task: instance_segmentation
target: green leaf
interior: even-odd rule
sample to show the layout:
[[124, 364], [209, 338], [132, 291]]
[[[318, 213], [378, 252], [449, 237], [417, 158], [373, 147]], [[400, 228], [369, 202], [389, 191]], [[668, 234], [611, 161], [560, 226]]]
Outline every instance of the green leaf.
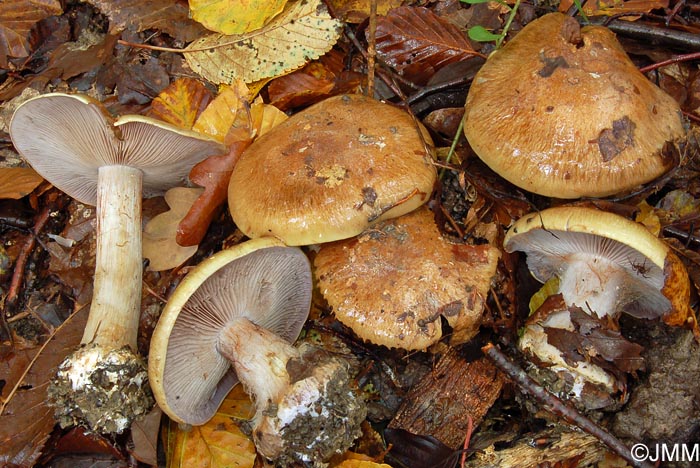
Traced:
[[485, 42], [494, 41], [498, 40], [501, 36], [493, 33], [487, 30], [483, 26], [477, 25], [472, 27], [468, 30], [468, 34], [469, 38], [475, 41], [480, 42]]

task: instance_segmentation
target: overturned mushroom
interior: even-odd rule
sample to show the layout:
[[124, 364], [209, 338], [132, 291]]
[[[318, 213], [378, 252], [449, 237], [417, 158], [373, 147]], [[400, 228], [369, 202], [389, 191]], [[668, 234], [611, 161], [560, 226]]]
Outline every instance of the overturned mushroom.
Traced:
[[491, 245], [471, 245], [452, 243], [442, 236], [428, 208], [421, 208], [404, 216], [378, 224], [355, 238], [322, 245], [314, 260], [315, 270], [320, 289], [339, 321], [350, 327], [360, 338], [388, 347], [422, 351], [442, 338], [442, 318], [452, 327], [451, 343], [464, 343], [475, 335], [481, 323], [485, 299], [496, 271], [500, 251]]
[[518, 220], [510, 229], [504, 239], [505, 251], [522, 251], [527, 254], [527, 264], [534, 277], [543, 283], [553, 277], [559, 278], [559, 290], [567, 305], [575, 305], [599, 317], [610, 316], [615, 320], [623, 311], [636, 317], [649, 319], [663, 317], [668, 323], [698, 328], [693, 313], [689, 309], [690, 286], [687, 272], [678, 258], [663, 241], [652, 234], [642, 225], [615, 214], [591, 208], [570, 206], [561, 206], [526, 215]]
[[166, 189], [184, 183], [191, 167], [197, 162], [224, 150], [220, 144], [195, 133], [178, 129], [165, 123], [141, 116], [129, 115], [113, 120], [104, 107], [86, 96], [55, 93], [39, 96], [23, 103], [14, 114], [9, 128], [14, 146], [38, 173], [61, 190], [82, 203], [96, 205], [97, 225], [94, 291], [87, 324], [78, 350], [65, 359], [49, 389], [49, 395], [54, 401], [56, 416], [62, 426], [82, 423], [99, 432], [122, 432], [135, 417], [146, 412], [152, 404], [145, 366], [142, 359], [136, 355], [142, 284], [141, 197], [162, 194]]
[[344, 95], [327, 99], [291, 117], [258, 139], [245, 150], [233, 171], [229, 187], [229, 206], [234, 223], [249, 237], [275, 235], [289, 245], [308, 245], [352, 237], [374, 223], [410, 212], [429, 199], [437, 174], [431, 163], [432, 142], [421, 126], [402, 110], [360, 95]]
[[477, 155], [498, 174], [522, 189], [543, 195], [561, 198], [576, 198], [586, 196], [604, 196], [630, 190], [663, 174], [673, 165], [673, 159], [665, 150], [666, 144], [682, 137], [684, 132], [678, 103], [648, 80], [638, 71], [610, 30], [600, 26], [580, 27], [575, 19], [559, 13], [551, 13], [531, 22], [504, 47], [492, 54], [473, 80], [465, 106], [465, 135]]
[[211, 418], [230, 389], [240, 381], [255, 401], [256, 413], [253, 422], [253, 438], [259, 452], [265, 457], [289, 464], [293, 461], [320, 462], [347, 448], [359, 434], [359, 425], [366, 415], [366, 408], [350, 387], [350, 378], [347, 363], [311, 346], [294, 347], [289, 343], [296, 339], [309, 312], [312, 286], [310, 266], [302, 250], [286, 246], [274, 238], [258, 238], [220, 252], [204, 261], [189, 273], [169, 299], [152, 337], [149, 359], [149, 376], [158, 405], [175, 421], [188, 424], [202, 424]]

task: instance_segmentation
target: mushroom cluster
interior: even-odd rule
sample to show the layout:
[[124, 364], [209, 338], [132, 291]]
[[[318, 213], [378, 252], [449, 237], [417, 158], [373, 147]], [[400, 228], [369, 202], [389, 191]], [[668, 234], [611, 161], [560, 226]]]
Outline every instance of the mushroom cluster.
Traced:
[[306, 255], [298, 248], [286, 246], [274, 237], [251, 240], [215, 254], [190, 271], [173, 293], [163, 311], [152, 337], [149, 359], [149, 376], [158, 405], [173, 421], [194, 425], [202, 424], [211, 418], [230, 389], [240, 381], [255, 402], [256, 412], [253, 422], [252, 436], [259, 453], [286, 466], [294, 461], [319, 463], [348, 448], [360, 432], [360, 424], [366, 416], [366, 406], [353, 390], [347, 363], [312, 346], [292, 346], [308, 316], [311, 300], [312, 283], [310, 265]]
[[106, 433], [123, 432], [137, 415], [145, 414], [152, 405], [145, 364], [137, 354], [137, 338], [141, 306], [142, 272], [141, 198], [162, 194], [169, 188], [185, 183], [190, 167], [205, 158], [225, 151], [222, 145], [201, 135], [171, 126], [163, 122], [137, 115], [126, 115], [114, 120], [101, 104], [85, 96], [55, 93], [38, 96], [23, 103], [14, 114], [9, 128], [14, 147], [44, 178], [79, 202], [96, 206], [96, 262], [92, 302], [80, 348], [66, 358], [48, 390], [54, 405], [56, 417], [62, 426], [84, 424], [93, 430]]
[[475, 153], [498, 174], [515, 185], [533, 193], [560, 198], [600, 197], [627, 191], [658, 177], [671, 168], [674, 161], [665, 150], [666, 145], [683, 137], [684, 129], [678, 103], [642, 75], [609, 29], [599, 26], [581, 27], [575, 19], [560, 13], [551, 13], [531, 22], [501, 49], [493, 53], [475, 76], [466, 100], [464, 132]]

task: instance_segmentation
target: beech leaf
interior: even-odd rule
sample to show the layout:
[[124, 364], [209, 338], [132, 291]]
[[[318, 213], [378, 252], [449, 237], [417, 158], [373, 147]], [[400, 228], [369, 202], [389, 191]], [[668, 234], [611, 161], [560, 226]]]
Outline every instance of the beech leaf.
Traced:
[[17, 167], [13, 168], [0, 168], [0, 199], [20, 199], [32, 192], [44, 179], [31, 168], [24, 168]]
[[254, 409], [250, 400], [244, 392], [241, 385], [237, 385], [230, 392], [213, 418], [202, 426], [195, 426], [188, 430], [184, 431], [171, 421], [166, 431], [166, 455], [168, 468], [187, 468], [195, 466], [201, 468], [221, 468], [228, 467], [253, 468], [256, 456], [256, 452], [253, 442], [242, 432], [238, 426], [239, 421], [250, 419], [254, 413]]
[[307, 62], [319, 57], [331, 49], [341, 34], [343, 23], [331, 17], [321, 0], [303, 0], [290, 3], [280, 15], [261, 29], [247, 34], [229, 36], [218, 34], [207, 36], [191, 43], [184, 51], [186, 60], [191, 69], [212, 83], [232, 83], [236, 78], [248, 83], [285, 74], [302, 66]]
[[180, 246], [192, 246], [196, 247], [204, 237], [209, 226], [221, 207], [227, 199], [229, 180], [233, 169], [244, 149], [249, 145], [251, 140], [245, 140], [232, 143], [228, 154], [219, 156], [213, 156], [206, 159], [194, 166], [189, 175], [190, 181], [205, 188], [178, 225], [176, 240]]
[[193, 19], [201, 24], [209, 30], [229, 35], [246, 33], [260, 28], [283, 10], [287, 0], [189, 0], [190, 11]]
[[165, 198], [170, 210], [154, 217], [146, 224], [143, 234], [143, 257], [150, 259], [148, 269], [152, 271], [160, 271], [172, 269], [180, 265], [194, 254], [197, 249], [197, 245], [189, 246], [181, 246], [176, 241], [176, 236], [179, 223], [184, 217], [202, 192], [202, 189], [196, 188], [177, 187], [169, 190], [165, 193]]
[[166, 88], [152, 101], [149, 116], [159, 119], [185, 129], [191, 129], [199, 115], [208, 105], [212, 99], [212, 95], [205, 85], [196, 79], [188, 78], [179, 78], [174, 81]]
[[385, 62], [416, 82], [425, 83], [438, 70], [448, 64], [480, 55], [475, 50], [463, 32], [454, 24], [438, 16], [426, 8], [420, 7], [400, 7], [390, 11], [386, 16], [377, 18], [376, 39], [377, 55]]
[[21, 58], [29, 55], [30, 47], [28, 40], [28, 35], [32, 27], [41, 20], [53, 15], [60, 15], [62, 11], [61, 2], [57, 0], [3, 0], [0, 4], [0, 68], [8, 68], [8, 57]]

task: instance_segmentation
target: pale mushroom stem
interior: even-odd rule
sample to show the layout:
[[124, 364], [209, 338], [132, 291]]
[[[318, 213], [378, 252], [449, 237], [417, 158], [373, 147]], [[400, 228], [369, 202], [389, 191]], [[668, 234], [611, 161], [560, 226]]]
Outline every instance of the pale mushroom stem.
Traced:
[[282, 392], [290, 386], [290, 377], [286, 367], [289, 360], [300, 356], [299, 351], [287, 342], [272, 332], [255, 324], [246, 318], [238, 317], [228, 323], [221, 333], [218, 348], [219, 353], [231, 362], [239, 379], [248, 393], [255, 401], [258, 413], [272, 401], [277, 401]]
[[86, 344], [93, 343], [112, 349], [117, 349], [128, 346], [136, 353], [141, 299], [142, 277], [142, 246], [141, 223], [142, 185], [142, 171], [128, 166], [115, 165], [101, 167], [98, 173], [97, 196], [97, 227], [96, 264], [94, 280], [94, 291], [88, 320], [81, 343]]
[[621, 312], [617, 310], [618, 294], [620, 290], [620, 284], [624, 278], [624, 272], [612, 262], [602, 256], [579, 255], [573, 254], [569, 260], [568, 267], [561, 275], [559, 288], [566, 304], [578, 306], [589, 313], [593, 313], [600, 318], [608, 315], [617, 318]]

